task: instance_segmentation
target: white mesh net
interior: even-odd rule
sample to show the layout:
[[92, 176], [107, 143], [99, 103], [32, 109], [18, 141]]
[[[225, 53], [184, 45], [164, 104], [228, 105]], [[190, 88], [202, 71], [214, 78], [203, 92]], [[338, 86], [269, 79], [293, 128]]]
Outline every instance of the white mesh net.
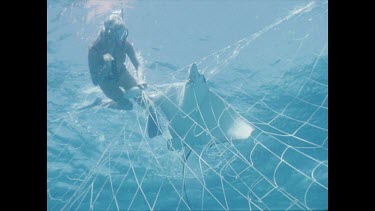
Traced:
[[[150, 83], [143, 96], [148, 107], [152, 104], [162, 134], [150, 139], [147, 133], [147, 119], [151, 111], [135, 104], [133, 111], [114, 110], [100, 105], [85, 109], [65, 112], [61, 111], [55, 116], [49, 109], [47, 134], [48, 140], [48, 209], [53, 210], [296, 210], [327, 209], [328, 175], [328, 140], [327, 117], [328, 108], [327, 77], [327, 42], [315, 47], [314, 55], [303, 60], [296, 55], [310, 42], [309, 37], [315, 29], [306, 32], [304, 37], [295, 39], [296, 46], [291, 53], [278, 50], [277, 43], [283, 41], [285, 33], [281, 33], [279, 39], [271, 40], [266, 34], [278, 33], [275, 29], [279, 28], [290, 29], [293, 21], [303, 22], [309, 18], [326, 18], [327, 2], [318, 1], [305, 4], [257, 32], [195, 62], [200, 73], [206, 77], [209, 91], [205, 96], [199, 86], [189, 93], [185, 90], [190, 64]], [[83, 102], [91, 102], [97, 96], [87, 90], [78, 94], [84, 97]], [[275, 43], [275, 49], [258, 49], [265, 42]], [[271, 57], [273, 62], [264, 59], [261, 55], [270, 54], [275, 50], [279, 54]], [[49, 95], [62, 91], [49, 87]], [[279, 68], [287, 69], [281, 73], [270, 72]], [[236, 123], [234, 129], [225, 124], [231, 121]], [[259, 87], [252, 81], [263, 81]], [[223, 89], [221, 84], [225, 81], [228, 86]], [[48, 104], [55, 103], [49, 99]]]

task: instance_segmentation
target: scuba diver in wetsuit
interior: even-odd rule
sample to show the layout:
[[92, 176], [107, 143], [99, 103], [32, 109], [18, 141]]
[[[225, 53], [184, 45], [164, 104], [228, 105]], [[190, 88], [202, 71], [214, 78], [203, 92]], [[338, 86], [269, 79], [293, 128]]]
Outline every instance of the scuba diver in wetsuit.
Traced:
[[[142, 72], [138, 70], [140, 65], [136, 57], [134, 49], [132, 45], [126, 39], [128, 35], [128, 31], [122, 18], [117, 14], [112, 14], [104, 23], [104, 27], [100, 32], [98, 37], [89, 48], [88, 55], [88, 60], [91, 78], [93, 83], [96, 87], [98, 84], [104, 94], [115, 102], [121, 107], [127, 109], [132, 109], [133, 105], [126, 95], [128, 90], [134, 87], [138, 87], [143, 90], [147, 85], [142, 79]], [[138, 81], [131, 75], [124, 64], [127, 55], [136, 70]], [[121, 88], [125, 90], [124, 92]]]

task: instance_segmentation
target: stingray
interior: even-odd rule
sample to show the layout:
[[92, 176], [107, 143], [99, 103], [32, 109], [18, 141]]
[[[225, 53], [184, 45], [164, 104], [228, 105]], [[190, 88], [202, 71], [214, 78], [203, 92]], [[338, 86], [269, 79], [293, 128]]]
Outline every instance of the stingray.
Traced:
[[187, 80], [183, 82], [156, 86], [154, 88], [155, 92], [150, 92], [144, 95], [149, 113], [147, 121], [147, 131], [150, 138], [160, 135], [162, 130], [158, 121], [162, 118], [167, 120], [170, 137], [168, 141], [168, 149], [175, 150], [183, 152], [182, 169], [184, 177], [182, 183], [182, 194], [187, 206], [190, 208], [190, 204], [186, 192], [185, 179], [187, 160], [193, 148], [206, 147], [225, 142], [229, 142], [248, 139], [255, 128], [249, 124], [244, 118], [219, 96], [210, 90], [204, 75], [199, 72], [196, 64], [192, 64], [189, 70]]
[[[160, 117], [157, 115], [162, 115], [168, 121], [168, 128], [171, 138], [169, 141], [171, 149], [180, 150], [187, 145], [191, 148], [238, 140], [244, 140], [249, 138], [254, 129], [252, 125], [219, 96], [210, 90], [204, 75], [199, 72], [196, 64], [192, 64], [188, 73], [188, 77], [186, 81], [177, 83], [162, 85], [155, 87], [155, 91], [148, 93], [148, 98], [151, 102], [147, 128], [148, 128], [148, 134], [150, 138], [157, 136], [161, 133], [159, 122]], [[155, 111], [160, 109], [160, 113]]]

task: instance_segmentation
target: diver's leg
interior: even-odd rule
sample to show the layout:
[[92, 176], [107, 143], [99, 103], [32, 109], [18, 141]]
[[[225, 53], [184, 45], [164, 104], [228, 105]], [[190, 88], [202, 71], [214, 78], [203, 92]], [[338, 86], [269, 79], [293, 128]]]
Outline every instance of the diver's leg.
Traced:
[[116, 82], [111, 80], [105, 80], [107, 81], [103, 81], [100, 85], [100, 87], [105, 95], [109, 98], [116, 102], [122, 109], [130, 110], [133, 108], [133, 104], [127, 99], [126, 100], [123, 96], [124, 94], [120, 88], [118, 87]]
[[[135, 79], [128, 71], [125, 67], [124, 67], [122, 71], [120, 72], [119, 79], [120, 86], [124, 88], [125, 90], [125, 91], [130, 89], [134, 87], [138, 87], [137, 81]], [[140, 106], [144, 106], [144, 102], [143, 101], [141, 93], [139, 96], [134, 98], [134, 99]]]
[[133, 75], [129, 73], [127, 69], [126, 69], [124, 65], [121, 71], [120, 70], [119, 79], [119, 85], [125, 89], [126, 90], [131, 89], [129, 88], [135, 87], [137, 86], [137, 82], [133, 76]]

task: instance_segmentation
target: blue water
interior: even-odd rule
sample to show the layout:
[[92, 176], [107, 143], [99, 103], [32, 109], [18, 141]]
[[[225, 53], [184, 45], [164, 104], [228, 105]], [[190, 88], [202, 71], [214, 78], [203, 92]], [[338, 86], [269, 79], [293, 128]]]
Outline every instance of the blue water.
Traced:
[[[49, 0], [47, 12], [47, 122], [48, 210], [283, 210], [327, 210], [328, 176], [328, 129], [327, 125], [328, 101], [328, 45], [327, 31], [328, 8], [327, 1], [214, 1], [208, 0], [198, 1], [172, 0], [148, 1], [69, 1], [65, 2]], [[93, 102], [97, 97], [106, 98], [99, 89], [92, 85], [88, 69], [87, 54], [88, 47], [95, 39], [103, 21], [114, 10], [121, 8], [121, 2], [124, 9], [124, 18], [129, 31], [128, 39], [133, 45], [144, 69], [149, 91], [162, 85], [186, 80], [189, 65], [195, 62], [206, 78], [209, 88], [218, 95], [256, 129], [247, 140], [223, 144], [203, 149], [196, 146], [187, 161], [184, 176], [181, 152], [168, 150], [165, 135], [150, 139], [145, 135], [146, 111], [137, 105], [132, 111], [122, 111], [99, 107], [82, 111], [78, 109]], [[127, 64], [131, 72], [133, 66]]]

